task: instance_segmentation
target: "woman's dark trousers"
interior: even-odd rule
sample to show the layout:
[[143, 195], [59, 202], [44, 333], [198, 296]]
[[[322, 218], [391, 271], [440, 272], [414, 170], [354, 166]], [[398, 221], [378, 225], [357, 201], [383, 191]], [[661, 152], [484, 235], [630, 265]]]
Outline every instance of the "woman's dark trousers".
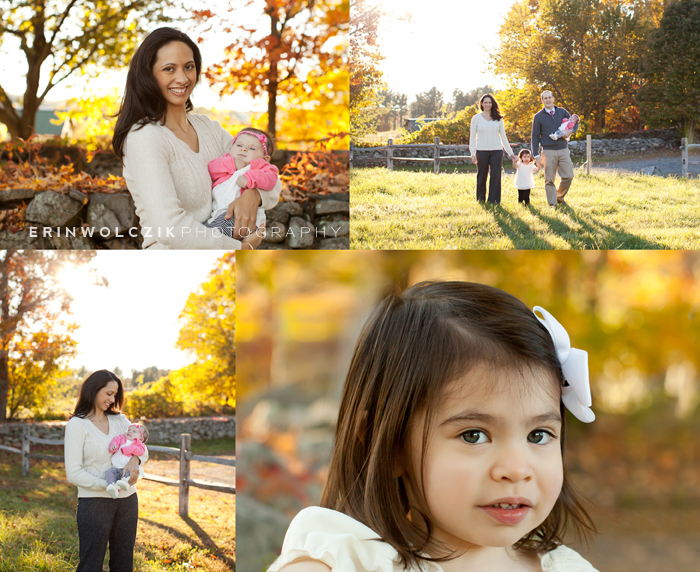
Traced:
[[124, 498], [79, 498], [77, 513], [77, 520], [79, 536], [79, 552], [80, 562], [76, 572], [101, 572], [107, 547], [109, 543], [109, 572], [133, 572], [133, 558], [138, 522], [138, 502], [137, 493]]
[[477, 200], [482, 202], [486, 200], [486, 182], [490, 170], [490, 175], [488, 199], [488, 203], [500, 204], [501, 198], [501, 178], [503, 154], [503, 150], [491, 151], [481, 151], [477, 150], [476, 154], [477, 160]]

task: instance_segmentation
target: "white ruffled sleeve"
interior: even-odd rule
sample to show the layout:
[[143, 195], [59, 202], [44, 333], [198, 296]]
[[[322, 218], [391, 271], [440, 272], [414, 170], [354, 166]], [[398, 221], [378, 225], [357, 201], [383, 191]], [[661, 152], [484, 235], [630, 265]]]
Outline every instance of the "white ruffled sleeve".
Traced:
[[345, 514], [329, 509], [317, 507], [311, 507], [303, 510], [293, 519], [285, 536], [281, 555], [267, 571], [276, 572], [299, 558], [306, 557], [320, 561], [330, 567], [333, 572], [394, 572], [398, 567], [398, 554], [392, 546], [381, 540], [373, 530]]
[[575, 551], [563, 545], [562, 545], [542, 556], [541, 563], [543, 572], [599, 572], [591, 564]]

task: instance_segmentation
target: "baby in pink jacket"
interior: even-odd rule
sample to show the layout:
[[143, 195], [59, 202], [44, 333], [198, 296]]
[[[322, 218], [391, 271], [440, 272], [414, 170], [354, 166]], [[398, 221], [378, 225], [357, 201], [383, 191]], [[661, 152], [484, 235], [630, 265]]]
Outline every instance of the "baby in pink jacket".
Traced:
[[110, 442], [109, 450], [112, 455], [111, 459], [113, 467], [105, 472], [105, 479], [108, 484], [106, 490], [112, 498], [117, 498], [119, 489], [126, 490], [129, 488], [130, 471], [124, 468], [132, 456], [142, 456], [146, 451], [145, 443], [148, 441], [148, 431], [145, 426], [138, 424], [131, 424], [125, 433], [116, 437]]
[[579, 115], [573, 114], [568, 118], [564, 118], [559, 128], [553, 133], [548, 136], [555, 141], [561, 138], [566, 130], [571, 130], [575, 127], [579, 120]]
[[[208, 167], [212, 180], [212, 213], [210, 218], [203, 224], [208, 227], [220, 229], [223, 234], [232, 238], [234, 220], [225, 218], [230, 203], [241, 195], [243, 190], [255, 188], [266, 190], [272, 190], [278, 182], [278, 168], [269, 163], [274, 149], [274, 144], [270, 136], [266, 132], [253, 128], [244, 128], [235, 137], [230, 152], [210, 162]], [[259, 206], [256, 218], [256, 228], [265, 225], [265, 210]], [[248, 233], [252, 233], [256, 229], [248, 229]]]

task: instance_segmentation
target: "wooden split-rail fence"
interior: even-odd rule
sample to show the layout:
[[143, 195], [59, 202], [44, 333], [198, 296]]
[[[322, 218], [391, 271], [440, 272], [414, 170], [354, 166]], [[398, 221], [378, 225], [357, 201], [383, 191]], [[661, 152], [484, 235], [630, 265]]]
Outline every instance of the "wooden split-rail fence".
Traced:
[[[433, 170], [435, 174], [439, 174], [440, 170], [440, 162], [449, 162], [457, 160], [471, 160], [472, 156], [468, 154], [456, 155], [441, 155], [441, 150], [446, 150], [469, 151], [469, 145], [441, 145], [439, 137], [434, 137], [434, 144], [415, 144], [393, 145], [393, 139], [389, 139], [386, 146], [367, 148], [373, 151], [385, 151], [386, 165], [389, 170], [394, 170], [394, 163], [399, 162], [416, 163], [420, 164], [433, 163]], [[433, 148], [433, 158], [425, 158], [405, 157], [395, 156], [394, 151], [398, 149], [420, 149]], [[586, 174], [590, 174], [592, 163], [592, 156], [591, 135], [587, 135], [587, 160], [584, 166]], [[376, 162], [376, 160], [371, 160], [356, 158], [354, 156], [355, 149], [352, 141], [350, 144], [350, 167], [359, 166], [364, 162]]]
[[682, 175], [683, 178], [689, 178], [688, 165], [691, 164], [699, 164], [699, 161], [689, 161], [689, 155], [688, 153], [689, 149], [695, 149], [700, 148], [700, 144], [688, 144], [687, 138], [682, 138], [681, 149]]
[[[179, 458], [179, 478], [176, 479], [145, 473], [143, 478], [169, 486], [177, 486], [179, 490], [179, 515], [184, 518], [188, 517], [189, 507], [189, 488], [194, 487], [231, 494], [237, 493], [234, 486], [190, 478], [190, 461], [196, 461], [236, 467], [236, 460], [217, 457], [196, 455], [191, 452], [191, 434], [180, 434], [180, 448], [148, 445], [149, 452], [157, 452]], [[29, 476], [30, 459], [40, 459], [55, 462], [64, 462], [64, 456], [32, 453], [30, 449], [32, 443], [46, 445], [64, 446], [64, 440], [53, 440], [40, 438], [30, 435], [28, 426], [23, 432], [21, 449], [0, 445], [0, 449], [21, 455], [22, 461], [22, 476]]]

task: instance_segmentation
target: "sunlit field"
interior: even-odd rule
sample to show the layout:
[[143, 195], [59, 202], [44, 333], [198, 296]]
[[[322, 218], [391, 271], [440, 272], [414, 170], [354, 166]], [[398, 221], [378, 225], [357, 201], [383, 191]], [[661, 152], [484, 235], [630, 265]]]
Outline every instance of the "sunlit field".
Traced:
[[700, 249], [700, 180], [646, 176], [641, 174], [577, 175], [567, 196], [568, 205], [552, 209], [547, 204], [542, 175], [536, 177], [537, 187], [532, 191], [530, 208], [518, 204], [516, 191], [509, 176], [504, 176], [501, 206], [479, 204], [475, 199], [476, 179], [474, 174], [435, 174], [373, 168], [351, 170], [351, 249], [420, 250], [547, 249]]
[[[78, 536], [75, 515], [77, 503], [76, 488], [66, 481], [63, 464], [44, 461], [32, 461], [29, 477], [21, 477], [20, 455], [0, 451], [0, 572], [73, 572], [78, 564]], [[184, 572], [188, 571], [221, 572], [235, 570], [235, 495], [190, 488], [189, 519], [178, 516], [178, 489], [142, 479], [138, 484], [139, 506], [139, 523], [135, 552], [135, 571], [140, 572]], [[192, 444], [196, 453], [208, 455], [234, 455], [233, 442], [230, 438]], [[154, 460], [146, 464], [146, 471], [172, 477], [174, 469], [164, 461]], [[216, 474], [223, 472], [221, 466], [196, 463], [203, 472], [208, 467], [216, 467]], [[56, 454], [56, 447], [44, 447], [43, 453]], [[221, 481], [222, 477], [203, 475], [204, 480]]]

